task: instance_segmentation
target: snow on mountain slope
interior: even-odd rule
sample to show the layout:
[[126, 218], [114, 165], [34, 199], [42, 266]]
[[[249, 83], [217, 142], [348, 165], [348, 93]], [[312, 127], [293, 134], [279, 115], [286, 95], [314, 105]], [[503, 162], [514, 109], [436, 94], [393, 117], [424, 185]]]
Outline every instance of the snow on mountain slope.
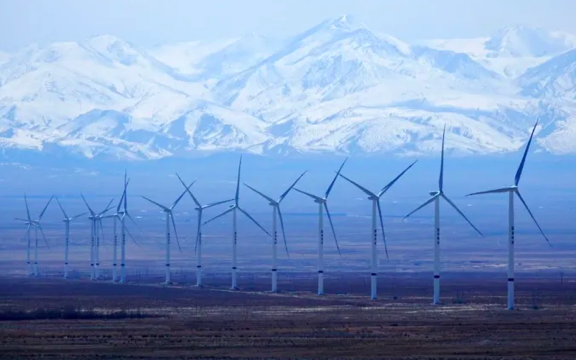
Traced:
[[177, 69], [184, 74], [189, 74], [204, 79], [222, 79], [227, 75], [237, 73], [257, 63], [270, 55], [282, 45], [283, 41], [276, 40], [267, 38], [255, 33], [251, 33], [239, 38], [212, 41], [210, 42], [200, 41], [170, 45], [159, 46], [151, 50], [151, 54], [159, 60]]
[[[94, 109], [56, 128], [57, 135], [42, 140], [44, 144], [52, 144], [61, 148], [68, 148], [70, 152], [90, 158], [101, 156], [117, 158], [138, 159], [154, 159], [176, 155], [185, 156], [188, 151], [213, 151], [246, 149], [263, 143], [267, 138], [265, 134], [266, 124], [261, 121], [246, 114], [237, 112], [206, 101], [192, 101], [183, 108], [180, 116], [163, 124], [152, 124], [120, 111]], [[3, 131], [0, 135], [0, 143], [5, 135]], [[35, 145], [40, 149], [43, 144], [39, 142]]]
[[445, 39], [429, 40], [422, 42], [431, 47], [439, 49], [465, 53], [489, 69], [513, 79], [520, 75], [530, 68], [538, 65], [548, 60], [553, 56], [576, 47], [576, 35], [560, 31], [548, 31], [543, 29], [523, 26], [512, 26], [501, 29], [490, 37], [482, 38], [458, 39]]
[[294, 40], [279, 51], [260, 63], [235, 76], [218, 83], [214, 89], [215, 95], [222, 103], [248, 112], [271, 122], [287, 116], [296, 109], [308, 106], [319, 102], [342, 98], [354, 93], [385, 84], [389, 86], [400, 86], [404, 83], [413, 84], [416, 92], [425, 84], [450, 82], [452, 86], [474, 86], [471, 80], [484, 79], [489, 87], [497, 76], [476, 63], [467, 56], [447, 51], [438, 51], [422, 47], [413, 52], [410, 47], [391, 37], [383, 38], [374, 34], [370, 30], [346, 16], [318, 25], [298, 36]]
[[545, 126], [543, 130], [544, 136], [540, 139], [538, 141], [544, 148], [553, 153], [563, 155], [576, 153], [576, 102], [570, 102], [568, 103], [564, 103], [563, 106], [556, 106], [555, 109], [561, 109], [554, 111], [551, 115], [556, 120]]
[[185, 142], [187, 149], [207, 151], [241, 149], [246, 149], [264, 142], [267, 138], [265, 131], [267, 125], [262, 121], [247, 114], [231, 110], [210, 102], [198, 101], [191, 105], [187, 111], [162, 129], [161, 133], [172, 139], [179, 139]]
[[501, 29], [484, 44], [484, 48], [488, 51], [487, 57], [534, 57], [551, 56], [576, 47], [576, 36], [565, 32], [557, 31], [548, 31], [538, 28], [522, 26], [512, 26]]
[[561, 98], [576, 100], [576, 48], [563, 54], [559, 55], [540, 65], [530, 69], [520, 77], [516, 81], [522, 89], [522, 94], [528, 96], [540, 98], [542, 97]]
[[91, 39], [84, 43], [56, 43], [36, 51], [27, 51], [17, 56], [12, 57], [10, 61], [0, 66], [0, 109], [4, 103], [16, 108], [16, 114], [28, 113], [28, 121], [37, 121], [40, 117], [44, 123], [54, 121], [58, 124], [95, 108], [112, 109], [121, 109], [153, 94], [166, 93], [176, 96], [181, 95], [197, 95], [207, 92], [200, 84], [193, 84], [174, 78], [171, 74], [168, 67], [147, 55], [138, 51], [125, 42], [109, 36], [104, 36]]
[[159, 45], [149, 50], [149, 53], [158, 60], [176, 69], [185, 74], [197, 75], [201, 73], [202, 69], [197, 65], [204, 59], [211, 54], [216, 52], [234, 43], [238, 39], [222, 39], [213, 41], [205, 40], [200, 40], [182, 43], [168, 44]]
[[[576, 152], [576, 110], [574, 94], [575, 53], [571, 51], [553, 57], [549, 52], [557, 50], [562, 41], [570, 45], [570, 37], [557, 36], [559, 42], [542, 44], [543, 39], [527, 31], [506, 31], [493, 38], [428, 42], [429, 46], [411, 45], [386, 34], [375, 33], [347, 15], [321, 23], [287, 41], [279, 42], [253, 34], [236, 39], [163, 45], [145, 52], [114, 36], [98, 36], [83, 42], [55, 43], [42, 48], [31, 46], [11, 55], [0, 67], [0, 149], [16, 155], [19, 150], [93, 158], [144, 160], [175, 156], [184, 157], [196, 152], [243, 151], [266, 154], [310, 153], [391, 154], [402, 156], [436, 154], [440, 144], [438, 140], [445, 123], [450, 139], [446, 147], [457, 154], [485, 154], [515, 151], [522, 146], [536, 117], [541, 117], [542, 124], [535, 148], [563, 154]], [[515, 71], [526, 65], [522, 61], [544, 62], [515, 81], [498, 64], [509, 62]], [[536, 41], [530, 47], [521, 43]]]
[[9, 61], [10, 56], [11, 55], [5, 52], [0, 51], [0, 65], [8, 61]]

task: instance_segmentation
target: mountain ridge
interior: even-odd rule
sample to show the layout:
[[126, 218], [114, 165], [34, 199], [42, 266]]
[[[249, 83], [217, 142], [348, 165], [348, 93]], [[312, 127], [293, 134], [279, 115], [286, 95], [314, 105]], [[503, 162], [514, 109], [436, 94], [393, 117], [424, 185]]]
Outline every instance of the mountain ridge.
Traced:
[[[111, 35], [96, 36], [81, 42], [54, 43], [44, 47], [31, 46], [15, 54], [0, 55], [0, 147], [7, 154], [42, 151], [60, 156], [74, 156], [122, 160], [152, 160], [170, 157], [186, 157], [204, 153], [243, 151], [261, 155], [324, 154], [422, 156], [438, 151], [438, 135], [445, 124], [452, 137], [447, 149], [461, 155], [481, 155], [515, 152], [522, 146], [535, 119], [540, 117], [543, 131], [536, 141], [535, 150], [565, 155], [576, 153], [575, 81], [576, 58], [571, 51], [556, 53], [576, 43], [569, 34], [515, 27], [504, 28], [490, 38], [437, 41], [409, 44], [389, 35], [374, 32], [348, 15], [327, 20], [286, 40], [269, 39], [257, 34], [226, 40], [166, 44], [150, 49], [142, 49]], [[507, 73], [500, 66], [514, 63], [515, 70]], [[533, 65], [518, 76], [511, 75], [529, 63]]]

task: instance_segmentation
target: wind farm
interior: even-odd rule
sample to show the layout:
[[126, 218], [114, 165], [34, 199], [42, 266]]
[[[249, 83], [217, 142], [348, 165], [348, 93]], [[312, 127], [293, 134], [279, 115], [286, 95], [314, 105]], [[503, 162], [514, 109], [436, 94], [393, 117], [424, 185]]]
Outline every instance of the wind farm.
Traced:
[[[529, 342], [515, 345], [514, 354], [526, 356], [540, 346], [572, 354], [569, 343], [572, 330], [560, 330], [558, 337], [546, 341], [546, 330], [570, 327], [576, 296], [576, 271], [572, 260], [576, 251], [569, 249], [570, 230], [546, 232], [555, 223], [548, 209], [529, 209], [518, 189], [521, 176], [530, 165], [528, 154], [538, 123], [531, 130], [513, 186], [485, 192], [465, 192], [458, 177], [465, 160], [446, 155], [446, 144], [451, 141], [444, 130], [436, 139], [439, 151], [426, 160], [371, 161], [370, 176], [362, 176], [356, 157], [323, 161], [321, 165], [276, 167], [267, 172], [255, 166], [255, 158], [236, 156], [213, 178], [208, 171], [172, 171], [161, 181], [146, 180], [151, 191], [133, 190], [141, 175], [124, 171], [121, 189], [117, 187], [118, 171], [110, 193], [96, 197], [80, 191], [76, 197], [50, 195], [33, 201], [41, 210], [38, 217], [31, 217], [30, 196], [25, 196], [25, 217], [17, 218], [23, 247], [10, 259], [2, 252], [0, 267], [7, 275], [0, 277], [0, 285], [10, 290], [0, 296], [0, 318], [20, 317], [19, 322], [44, 320], [39, 327], [49, 333], [57, 330], [50, 311], [58, 311], [58, 319], [78, 334], [50, 342], [40, 339], [43, 354], [57, 354], [59, 345], [70, 348], [75, 357], [90, 356], [102, 350], [96, 342], [91, 347], [81, 346], [80, 336], [90, 336], [75, 319], [82, 319], [87, 329], [114, 319], [133, 335], [111, 335], [110, 330], [97, 330], [101, 337], [114, 336], [124, 344], [123, 353], [134, 355], [142, 345], [175, 357], [179, 343], [196, 356], [276, 357], [273, 351], [315, 358], [323, 354], [339, 358], [353, 347], [354, 357], [369, 356], [375, 349], [391, 356], [413, 351], [441, 358], [453, 353], [469, 353], [472, 358], [483, 356], [486, 350], [502, 356], [519, 337]], [[521, 223], [523, 244], [516, 257], [506, 257], [510, 278], [520, 278], [515, 287], [502, 288], [501, 214], [490, 198], [464, 196], [504, 191], [519, 197], [528, 212], [528, 219], [509, 217], [508, 247]], [[17, 357], [34, 334], [13, 332], [7, 354]], [[464, 346], [463, 338], [483, 341], [497, 328], [507, 328], [497, 346], [487, 342], [472, 348]], [[324, 246], [326, 217], [335, 246]], [[211, 332], [232, 339], [228, 346], [206, 336]], [[421, 189], [432, 182], [439, 186], [424, 199]], [[485, 182], [478, 171], [470, 189]], [[442, 349], [434, 345], [437, 338], [450, 339]], [[455, 210], [439, 216], [441, 203]], [[222, 186], [212, 179], [222, 176], [226, 179]], [[296, 343], [320, 350], [300, 350]], [[54, 196], [59, 209], [49, 207]], [[43, 239], [51, 248], [36, 246]], [[137, 232], [128, 231], [128, 218]], [[531, 232], [526, 219], [537, 225]], [[556, 247], [538, 240], [542, 236]], [[543, 217], [543, 227], [534, 218]]]

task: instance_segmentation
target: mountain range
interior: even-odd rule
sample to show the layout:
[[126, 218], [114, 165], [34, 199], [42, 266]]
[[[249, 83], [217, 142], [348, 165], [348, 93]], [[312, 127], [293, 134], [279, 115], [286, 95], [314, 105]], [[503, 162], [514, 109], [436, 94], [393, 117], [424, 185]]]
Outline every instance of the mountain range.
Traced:
[[510, 153], [522, 147], [536, 118], [541, 118], [535, 150], [557, 154], [576, 154], [576, 36], [567, 33], [519, 26], [507, 27], [488, 37], [465, 39], [431, 39], [409, 44], [391, 36], [373, 31], [349, 15], [328, 20], [288, 39], [270, 39], [255, 33], [233, 39], [197, 40], [142, 49], [111, 35], [97, 36], [82, 42], [60, 42], [41, 47], [32, 45], [14, 53], [0, 53], [0, 147], [5, 158], [15, 161], [23, 154], [36, 154], [126, 160], [146, 160], [230, 151], [241, 151], [259, 154], [339, 154], [421, 156], [437, 151], [444, 125], [448, 134], [446, 146], [452, 153], [462, 155]]

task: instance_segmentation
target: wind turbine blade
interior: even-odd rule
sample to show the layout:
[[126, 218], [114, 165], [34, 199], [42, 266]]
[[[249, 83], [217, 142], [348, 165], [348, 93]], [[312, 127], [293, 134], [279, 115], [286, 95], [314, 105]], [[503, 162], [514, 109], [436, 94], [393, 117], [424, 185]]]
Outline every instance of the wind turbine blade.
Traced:
[[384, 245], [386, 257], [389, 262], [389, 254], [388, 252], [386, 238], [384, 229], [382, 212], [380, 202], [381, 201], [377, 200], [377, 206], [379, 217], [381, 227], [382, 237]]
[[27, 227], [26, 231], [24, 236], [26, 237], [29, 233], [32, 225], [30, 223]]
[[128, 217], [128, 218], [136, 227], [141, 234], [142, 230], [140, 226], [138, 224], [132, 217], [129, 213], [126, 212], [124, 215]]
[[29, 207], [27, 201], [27, 197], [25, 193], [24, 196], [24, 197], [26, 208], [27, 213], [28, 221], [31, 221], [31, 215], [30, 217]]
[[69, 219], [71, 221], [80, 217], [87, 215], [87, 213], [85, 212], [80, 214], [79, 214]]
[[194, 185], [194, 183], [197, 181], [193, 181], [182, 193], [175, 201], [170, 208], [170, 210], [174, 209], [175, 207], [180, 201], [187, 192], [189, 192], [189, 188]]
[[222, 204], [234, 201], [234, 199], [227, 199], [229, 200], [225, 200], [212, 203], [207, 204], [203, 206], [199, 206], [199, 208], [205, 209], [209, 208]]
[[484, 191], [468, 194], [465, 196], [470, 196], [486, 194], [497, 193], [503, 193], [511, 191], [512, 190], [508, 187], [504, 188], [502, 188]]
[[159, 207], [166, 211], [169, 211], [170, 209], [150, 199], [144, 196], [141, 196], [142, 198]]
[[303, 191], [296, 188], [293, 189], [298, 192], [308, 196], [315, 200], [321, 200], [323, 199], [317, 196]]
[[65, 218], [68, 219], [68, 217], [65, 211], [58, 198], [57, 196], [56, 199], [56, 200]]
[[537, 120], [532, 131], [521, 161], [518, 169], [515, 176], [515, 185], [518, 186], [522, 173], [525, 163], [526, 159], [533, 137], [536, 128], [538, 124], [539, 119], [537, 119]]
[[111, 204], [113, 203], [114, 199], [115, 198], [112, 198], [107, 205], [103, 211], [98, 214], [98, 215], [102, 215], [109, 211], [112, 207]]
[[407, 218], [416, 212], [434, 201], [439, 195], [439, 194], [433, 196], [424, 203], [411, 212], [403, 218], [405, 219]]
[[196, 234], [195, 247], [194, 251], [196, 255], [198, 246], [201, 231], [202, 217], [202, 210], [199, 210], [198, 213], [197, 230]]
[[334, 238], [337, 249], [340, 256], [340, 257], [342, 256], [341, 253], [337, 239], [331, 216], [329, 209], [326, 202], [324, 202], [324, 207], [329, 220], [330, 225]]
[[127, 227], [125, 227], [125, 230], [126, 232], [129, 236], [136, 246], [140, 248], [140, 246], [131, 233]]
[[294, 187], [298, 182], [307, 172], [308, 171], [304, 171], [292, 184], [280, 197], [277, 202], [280, 203], [288, 194]]
[[50, 249], [50, 247], [46, 237], [43, 230], [42, 226], [39, 223], [37, 226], [41, 233], [45, 243], [48, 249]]
[[341, 174], [338, 175], [343, 178], [358, 188], [369, 196], [371, 197], [373, 196], [375, 197], [376, 195], [369, 190], [363, 187], [357, 183], [353, 181], [345, 176]]
[[235, 207], [236, 209], [236, 206], [234, 206], [232, 207], [218, 215], [203, 223], [203, 225], [207, 224], [229, 213], [234, 210]]
[[193, 194], [188, 188], [185, 183], [181, 178], [177, 172], [176, 174], [179, 180], [183, 186], [183, 187], [187, 189], [187, 191], [198, 208], [202, 207], [201, 206], [201, 205], [197, 199]]
[[468, 223], [480, 236], [484, 236], [473, 224], [464, 214], [448, 197], [443, 194], [442, 193], [441, 197], [445, 200], [459, 213]]
[[329, 195], [340, 173], [342, 169], [346, 162], [347, 162], [348, 158], [346, 158], [341, 165], [338, 170], [334, 178], [328, 188], [325, 194], [325, 198], [327, 198]]
[[175, 222], [174, 217], [171, 211], [170, 213], [169, 211], [168, 216], [170, 217], [174, 231], [174, 232], [176, 239], [178, 247], [180, 253], [182, 253], [181, 245], [180, 244], [178, 235]]
[[54, 197], [54, 195], [52, 195], [48, 201], [46, 205], [43, 209], [39, 216], [38, 221], [42, 218], [44, 214], [51, 202]]
[[391, 188], [394, 183], [398, 180], [414, 165], [419, 161], [417, 160], [416, 160], [405, 169], [395, 178], [392, 181], [382, 188], [382, 190], [378, 193], [378, 197], [380, 197]]
[[264, 198], [272, 204], [274, 204], [277, 202], [271, 198], [267, 196], [261, 192], [250, 186], [245, 183], [243, 184], [250, 189]]
[[85, 198], [81, 192], [81, 197], [86, 205], [89, 211], [92, 216], [95, 216], [95, 213], [88, 204]]
[[533, 214], [529, 208], [527, 204], [523, 198], [518, 190], [517, 189], [516, 194], [521, 201], [528, 212], [530, 216], [538, 228], [540, 232], [550, 246], [552, 247], [552, 245], [549, 240], [547, 236], [544, 234], [543, 230], [535, 218]]
[[444, 160], [444, 151], [445, 139], [445, 135], [446, 125], [444, 125], [443, 135], [442, 140], [441, 161], [440, 173], [439, 178], [439, 191], [442, 192], [443, 190], [443, 180]]
[[246, 216], [263, 231], [269, 236], [271, 236], [271, 234], [260, 225], [250, 214], [241, 208], [239, 207], [236, 208]]
[[[125, 188], [123, 192], [119, 202], [116, 209], [116, 212], [120, 212], [120, 210], [124, 202], [124, 198], [126, 195], [126, 188]], [[129, 184], [130, 180], [129, 178], [128, 181], [126, 185]]]
[[283, 238], [284, 243], [287, 256], [289, 259], [289, 254], [286, 237], [285, 232], [284, 224], [282, 215], [279, 204], [277, 207], [279, 219], [280, 219], [280, 223], [282, 232]]
[[235, 204], [238, 205], [239, 198], [240, 184], [241, 168], [242, 160], [242, 156], [241, 154], [238, 169], [237, 179], [237, 183], [235, 197]]
[[128, 211], [127, 210], [127, 188], [129, 184], [129, 178], [127, 181], [127, 171], [125, 168], [124, 183], [124, 195], [125, 193], [124, 200], [124, 212]]
[[15, 218], [15, 220], [22, 221], [27, 223], [31, 223], [31, 221], [26, 219], [19, 218]]
[[98, 224], [100, 228], [100, 231], [102, 239], [102, 243], [106, 242], [105, 241], [105, 238], [103, 224], [101, 219], [97, 221]]

